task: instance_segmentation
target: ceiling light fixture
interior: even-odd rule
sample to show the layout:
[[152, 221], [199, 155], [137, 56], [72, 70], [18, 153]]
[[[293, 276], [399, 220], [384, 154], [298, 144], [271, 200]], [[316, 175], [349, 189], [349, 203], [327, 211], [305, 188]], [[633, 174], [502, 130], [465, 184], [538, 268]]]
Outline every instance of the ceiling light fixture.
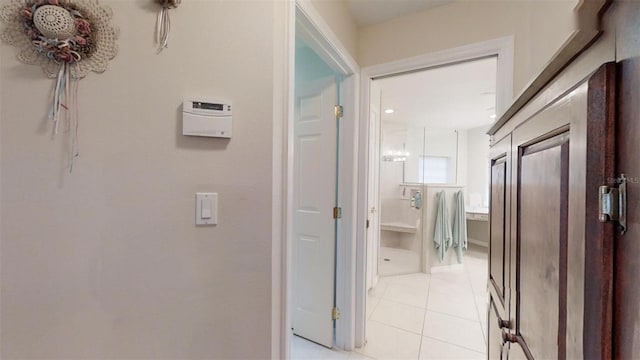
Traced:
[[392, 114], [396, 111], [394, 109], [388, 108], [390, 109], [386, 109], [385, 112], [387, 114]]
[[495, 114], [494, 114], [490, 115], [491, 120], [492, 119], [494, 119], [498, 116]]

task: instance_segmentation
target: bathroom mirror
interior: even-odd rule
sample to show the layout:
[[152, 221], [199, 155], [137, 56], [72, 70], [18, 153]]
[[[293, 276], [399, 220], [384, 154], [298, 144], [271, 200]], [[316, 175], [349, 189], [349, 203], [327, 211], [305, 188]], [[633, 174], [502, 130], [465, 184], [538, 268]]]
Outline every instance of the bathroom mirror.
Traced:
[[458, 153], [458, 131], [451, 129], [444, 129], [421, 127], [410, 128], [407, 132], [406, 152], [408, 153], [404, 162], [404, 183], [447, 184], [457, 184]]

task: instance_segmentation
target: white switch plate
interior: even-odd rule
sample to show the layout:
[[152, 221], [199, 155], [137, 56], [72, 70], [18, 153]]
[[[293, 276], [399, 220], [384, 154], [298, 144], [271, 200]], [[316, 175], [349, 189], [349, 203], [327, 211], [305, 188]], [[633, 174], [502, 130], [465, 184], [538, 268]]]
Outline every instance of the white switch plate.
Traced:
[[196, 225], [217, 225], [217, 207], [218, 193], [196, 193]]

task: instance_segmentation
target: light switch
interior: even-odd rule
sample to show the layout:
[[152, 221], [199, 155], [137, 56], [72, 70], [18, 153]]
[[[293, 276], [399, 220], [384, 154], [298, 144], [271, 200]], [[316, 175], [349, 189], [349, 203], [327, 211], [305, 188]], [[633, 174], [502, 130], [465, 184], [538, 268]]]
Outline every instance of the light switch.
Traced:
[[201, 218], [204, 219], [211, 219], [212, 215], [211, 206], [211, 199], [205, 198], [203, 198], [201, 204]]
[[217, 203], [218, 193], [196, 193], [196, 225], [217, 225]]

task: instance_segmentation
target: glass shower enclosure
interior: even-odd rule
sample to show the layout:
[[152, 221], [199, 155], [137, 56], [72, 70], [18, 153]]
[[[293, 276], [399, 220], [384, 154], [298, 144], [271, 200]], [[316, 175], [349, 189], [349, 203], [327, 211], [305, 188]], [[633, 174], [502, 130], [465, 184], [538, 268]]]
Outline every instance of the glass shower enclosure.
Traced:
[[425, 271], [424, 247], [432, 244], [425, 244], [425, 235], [423, 229], [425, 221], [432, 221], [425, 218], [425, 195], [427, 186], [437, 184], [456, 184], [458, 175], [458, 130], [430, 128], [417, 124], [383, 121], [381, 125], [380, 192], [380, 244], [378, 272], [380, 276], [407, 274]]

